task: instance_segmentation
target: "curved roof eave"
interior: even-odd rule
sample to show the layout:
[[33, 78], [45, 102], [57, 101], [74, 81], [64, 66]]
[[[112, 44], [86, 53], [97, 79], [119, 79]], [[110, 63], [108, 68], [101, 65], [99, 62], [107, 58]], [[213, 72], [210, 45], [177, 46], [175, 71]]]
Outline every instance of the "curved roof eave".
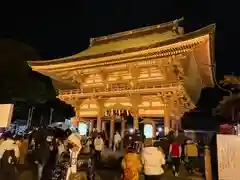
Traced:
[[[73, 61], [76, 61], [94, 59], [100, 57], [116, 55], [124, 53], [132, 52], [145, 49], [157, 47], [165, 45], [168, 45], [176, 43], [182, 41], [195, 38], [204, 35], [214, 33], [215, 29], [215, 24], [210, 24], [212, 25], [207, 26], [196, 31], [191, 32], [187, 34], [181, 36], [175, 37], [171, 39], [161, 42], [152, 44], [148, 46], [128, 49], [128, 48], [123, 50], [117, 51], [111, 51], [90, 56], [82, 56], [81, 52], [75, 55], [63, 58], [56, 59], [52, 60], [38, 61], [28, 61], [28, 64], [31, 66], [39, 66], [52, 65], [56, 64], [69, 63]], [[82, 52], [84, 52], [88, 50], [87, 48], [86, 50]]]

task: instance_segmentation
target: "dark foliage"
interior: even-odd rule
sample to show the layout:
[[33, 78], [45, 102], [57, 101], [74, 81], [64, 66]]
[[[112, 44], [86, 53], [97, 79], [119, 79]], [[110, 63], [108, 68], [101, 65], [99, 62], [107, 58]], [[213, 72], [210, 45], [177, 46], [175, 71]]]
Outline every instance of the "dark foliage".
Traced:
[[0, 62], [1, 60], [0, 79], [1, 87], [0, 92], [2, 96], [0, 96], [0, 103], [16, 102], [21, 101], [32, 103], [38, 103], [46, 101], [46, 100], [55, 98], [56, 94], [51, 82], [49, 78], [32, 71], [30, 67], [28, 66], [27, 61], [32, 60], [39, 59], [39, 57], [35, 50], [25, 44], [9, 39], [4, 39], [0, 41]]
[[213, 109], [217, 107], [221, 98], [222, 94], [217, 88], [206, 88], [202, 90], [200, 98], [197, 104], [196, 103], [196, 108], [184, 114], [182, 118], [182, 127], [183, 129], [202, 130], [207, 130], [212, 131], [216, 130], [219, 125], [220, 121], [219, 117], [215, 116], [213, 116], [212, 111], [213, 113]]

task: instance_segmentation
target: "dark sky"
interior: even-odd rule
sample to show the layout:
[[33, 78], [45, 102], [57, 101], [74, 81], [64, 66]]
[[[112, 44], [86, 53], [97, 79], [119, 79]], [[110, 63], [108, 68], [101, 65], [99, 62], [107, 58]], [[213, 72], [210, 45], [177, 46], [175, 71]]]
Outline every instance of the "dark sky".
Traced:
[[42, 59], [52, 59], [72, 55], [81, 51], [88, 47], [90, 37], [95, 37], [137, 28], [145, 26], [163, 23], [184, 16], [185, 20], [183, 24], [186, 32], [198, 29], [212, 23], [216, 23], [217, 27], [216, 32], [216, 55], [217, 71], [219, 75], [234, 73], [236, 75], [240, 75], [239, 66], [238, 48], [239, 24], [238, 11], [239, 13], [238, 5], [230, 0], [226, 1], [206, 0], [126, 0], [82, 0], [75, 4], [70, 1], [64, 1], [56, 3], [52, 2], [38, 4], [36, 0], [31, 4], [25, 4], [21, 1], [16, 4], [9, 4], [9, 6], [0, 5], [0, 38], [10, 38], [27, 44], [34, 48], [40, 55]]
[[103, 0], [85, 0], [75, 4], [63, 0], [63, 3], [41, 4], [34, 3], [24, 5], [19, 3], [19, 8], [17, 4], [15, 9], [0, 17], [1, 22], [0, 37], [9, 37], [27, 43], [38, 51], [42, 59], [50, 59], [67, 56], [77, 53], [88, 47], [89, 38], [123, 31], [149, 25], [157, 24], [176, 19], [184, 16], [185, 18], [183, 25], [186, 31], [191, 31], [212, 23], [217, 23], [216, 52], [217, 71], [221, 74], [226, 73], [233, 73], [238, 74], [238, 58], [234, 52], [237, 47], [238, 24], [236, 23], [238, 20], [236, 15], [237, 9], [228, 1], [204, 0], [175, 0], [177, 1], [169, 0], [164, 1], [160, 0]]

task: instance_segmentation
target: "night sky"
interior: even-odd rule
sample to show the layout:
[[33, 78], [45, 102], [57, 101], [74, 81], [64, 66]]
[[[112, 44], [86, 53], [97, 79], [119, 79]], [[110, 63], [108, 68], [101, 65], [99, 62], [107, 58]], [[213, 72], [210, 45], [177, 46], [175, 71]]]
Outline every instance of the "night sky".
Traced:
[[90, 37], [95, 37], [123, 31], [150, 25], [158, 24], [184, 16], [185, 20], [183, 24], [186, 32], [197, 29], [212, 23], [217, 23], [217, 34], [216, 47], [218, 72], [225, 73], [237, 73], [238, 68], [235, 54], [233, 52], [237, 42], [236, 38], [238, 30], [237, 17], [235, 13], [234, 5], [224, 1], [204, 0], [196, 0], [192, 2], [185, 0], [177, 1], [169, 0], [165, 1], [153, 0], [144, 1], [126, 0], [90, 0], [88, 1], [80, 1], [83, 3], [73, 4], [65, 2], [56, 4], [33, 4], [19, 5], [24, 8], [12, 11], [5, 16], [1, 16], [1, 26], [0, 31], [1, 37], [9, 37], [26, 43], [38, 51], [42, 59], [50, 59], [67, 56], [77, 53], [88, 47]]
[[1, 28], [0, 26], [0, 38], [10, 38], [27, 44], [35, 49], [43, 60], [51, 59], [73, 55], [87, 48], [89, 44], [89, 38], [106, 35], [123, 31], [166, 22], [179, 18], [184, 17], [185, 19], [181, 25], [185, 27], [185, 32], [189, 32], [216, 22], [216, 50], [217, 76], [221, 78], [223, 74], [240, 74], [238, 67], [238, 63], [239, 59], [237, 55], [239, 29], [238, 27], [237, 6], [230, 1], [196, 0], [189, 1], [187, 0], [169, 0], [165, 1], [159, 0], [138, 0], [85, 0], [76, 4], [66, 1], [49, 4], [33, 4], [15, 4], [14, 10], [8, 11], [9, 7], [5, 9], [1, 6], [2, 10], [7, 12], [0, 17]]

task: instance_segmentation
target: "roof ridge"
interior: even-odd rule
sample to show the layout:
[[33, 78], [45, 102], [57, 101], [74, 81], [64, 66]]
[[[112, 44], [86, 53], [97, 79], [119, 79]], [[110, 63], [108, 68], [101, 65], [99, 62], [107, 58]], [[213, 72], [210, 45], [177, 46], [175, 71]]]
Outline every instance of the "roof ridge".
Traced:
[[[162, 42], [158, 42], [151, 45], [150, 45], [151, 47], [156, 46], [162, 46], [166, 44], [170, 44], [175, 42], [176, 41], [186, 41], [184, 40], [195, 38], [195, 36], [200, 36], [204, 34], [210, 34], [212, 40], [214, 37], [215, 30], [216, 28], [216, 24], [211, 24], [209, 25], [189, 33], [176, 37], [173, 38]], [[31, 66], [38, 65], [47, 64], [47, 62], [51, 63], [60, 62], [68, 61], [69, 59], [73, 59], [75, 60], [80, 57], [78, 56], [81, 52], [77, 54], [72, 56], [58, 59], [42, 61], [28, 61], [28, 64]], [[141, 48], [148, 48], [144, 46], [145, 47], [138, 47]], [[113, 53], [114, 52], [109, 52], [109, 54]], [[90, 57], [92, 58], [96, 58], [95, 55], [94, 57]], [[84, 56], [85, 58], [89, 56]], [[106, 52], [105, 55], [107, 54]]]
[[171, 21], [168, 22], [155, 25], [147, 26], [130, 30], [116, 33], [104, 36], [102, 36], [94, 38], [90, 38], [90, 46], [97, 42], [100, 42], [106, 40], [112, 40], [118, 38], [123, 37], [127, 35], [139, 33], [144, 32], [151, 31], [156, 29], [160, 29], [168, 27], [172, 27], [179, 23], [180, 22], [184, 20], [184, 17], [182, 17], [182, 18]]

